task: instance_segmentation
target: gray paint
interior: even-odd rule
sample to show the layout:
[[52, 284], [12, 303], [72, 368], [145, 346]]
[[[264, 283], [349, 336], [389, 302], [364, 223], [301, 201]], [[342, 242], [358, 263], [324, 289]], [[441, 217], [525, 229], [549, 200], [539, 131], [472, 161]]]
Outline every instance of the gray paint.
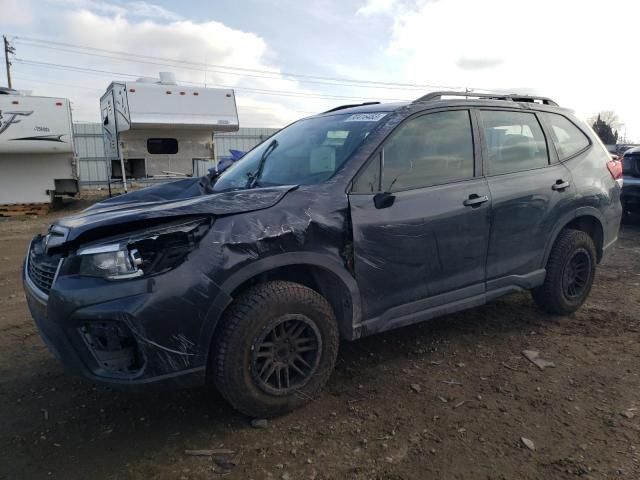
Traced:
[[[606, 168], [608, 155], [591, 130], [584, 129], [592, 144], [560, 164], [551, 143], [551, 162], [529, 187], [522, 184], [523, 175], [485, 176], [486, 147], [482, 129], [478, 128], [477, 108], [561, 113], [578, 123], [570, 113], [554, 106], [490, 100], [434, 101], [393, 106], [374, 105], [352, 108], [349, 113], [390, 112], [334, 175], [322, 184], [210, 192], [210, 178], [180, 180], [112, 199], [56, 223], [46, 238], [39, 235], [31, 246], [45, 245], [48, 255], [75, 255], [76, 248], [125, 240], [133, 233], [143, 234], [163, 223], [188, 217], [210, 218], [210, 228], [185, 261], [165, 273], [116, 282], [62, 272], [53, 284], [46, 305], [40, 305], [27, 281], [25, 285], [30, 308], [49, 344], [55, 343], [63, 361], [94, 379], [120, 382], [122, 377], [105, 375], [75, 334], [79, 321], [95, 322], [111, 318], [125, 321], [140, 338], [146, 366], [128, 379], [132, 383], [175, 374], [174, 368], [185, 368], [184, 373], [205, 366], [217, 323], [239, 287], [277, 267], [312, 266], [321, 292], [326, 295], [335, 311], [343, 338], [352, 339], [478, 305], [518, 289], [538, 287], [544, 279], [547, 256], [559, 232], [577, 217], [592, 222], [600, 231], [598, 260], [616, 238], [621, 214], [620, 188]], [[377, 161], [380, 148], [395, 129], [413, 116], [455, 107], [471, 109], [478, 168], [474, 179], [450, 184], [392, 193], [396, 201], [378, 208], [374, 198], [383, 192], [350, 193], [351, 182], [367, 163]], [[197, 344], [187, 370], [177, 357], [170, 362], [167, 349], [180, 351], [179, 336]], [[488, 198], [483, 204], [467, 203], [473, 193]], [[559, 179], [569, 182], [561, 191], [553, 187]]]

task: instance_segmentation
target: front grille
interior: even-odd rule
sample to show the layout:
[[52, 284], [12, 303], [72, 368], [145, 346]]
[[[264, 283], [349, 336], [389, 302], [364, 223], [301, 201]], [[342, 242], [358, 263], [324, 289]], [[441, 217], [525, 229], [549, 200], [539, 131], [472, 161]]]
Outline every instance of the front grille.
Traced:
[[60, 259], [60, 256], [56, 256], [48, 255], [43, 252], [40, 243], [35, 240], [30, 251], [27, 266], [27, 271], [29, 278], [35, 285], [39, 289], [48, 295], [54, 281]]

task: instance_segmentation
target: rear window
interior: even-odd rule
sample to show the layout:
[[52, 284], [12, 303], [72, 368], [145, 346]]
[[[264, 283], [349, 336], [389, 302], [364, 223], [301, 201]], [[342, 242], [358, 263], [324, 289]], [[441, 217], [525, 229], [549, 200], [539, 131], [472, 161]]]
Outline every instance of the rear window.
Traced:
[[590, 142], [586, 135], [570, 121], [562, 115], [551, 113], [544, 113], [544, 118], [551, 128], [551, 135], [560, 160], [565, 160], [569, 158], [589, 146]]

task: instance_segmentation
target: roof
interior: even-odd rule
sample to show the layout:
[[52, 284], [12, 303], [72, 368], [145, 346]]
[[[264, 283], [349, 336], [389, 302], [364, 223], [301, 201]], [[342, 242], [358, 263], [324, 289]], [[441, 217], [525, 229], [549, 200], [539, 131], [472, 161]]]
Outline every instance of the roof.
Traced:
[[[391, 112], [412, 105], [425, 108], [431, 108], [462, 104], [484, 106], [516, 106], [521, 108], [542, 107], [558, 109], [558, 104], [547, 97], [512, 94], [477, 94], [466, 92], [454, 92], [444, 91], [442, 92], [432, 92], [413, 101], [388, 103], [373, 102], [351, 105], [345, 105], [334, 108], [318, 115], [329, 115], [347, 113]], [[443, 97], [454, 97], [448, 99]]]
[[629, 149], [624, 152], [625, 156], [627, 154], [633, 154], [640, 153], [640, 146], [636, 146]]
[[349, 113], [361, 113], [384, 112], [391, 112], [410, 104], [410, 102], [381, 103], [379, 102], [369, 102], [357, 105], [343, 105], [319, 114], [320, 115], [329, 115]]

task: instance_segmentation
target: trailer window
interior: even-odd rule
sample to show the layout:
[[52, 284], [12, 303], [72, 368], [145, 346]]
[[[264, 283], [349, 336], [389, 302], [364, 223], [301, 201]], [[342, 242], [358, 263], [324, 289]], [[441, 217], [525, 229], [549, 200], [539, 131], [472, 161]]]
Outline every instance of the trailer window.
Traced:
[[151, 138], [147, 140], [147, 149], [149, 154], [178, 154], [178, 143], [177, 139], [171, 138]]
[[[127, 178], [146, 178], [146, 167], [144, 158], [131, 158], [131, 159], [124, 159], [125, 171]], [[111, 173], [111, 178], [116, 179], [122, 179], [122, 170], [120, 160], [112, 160]]]

